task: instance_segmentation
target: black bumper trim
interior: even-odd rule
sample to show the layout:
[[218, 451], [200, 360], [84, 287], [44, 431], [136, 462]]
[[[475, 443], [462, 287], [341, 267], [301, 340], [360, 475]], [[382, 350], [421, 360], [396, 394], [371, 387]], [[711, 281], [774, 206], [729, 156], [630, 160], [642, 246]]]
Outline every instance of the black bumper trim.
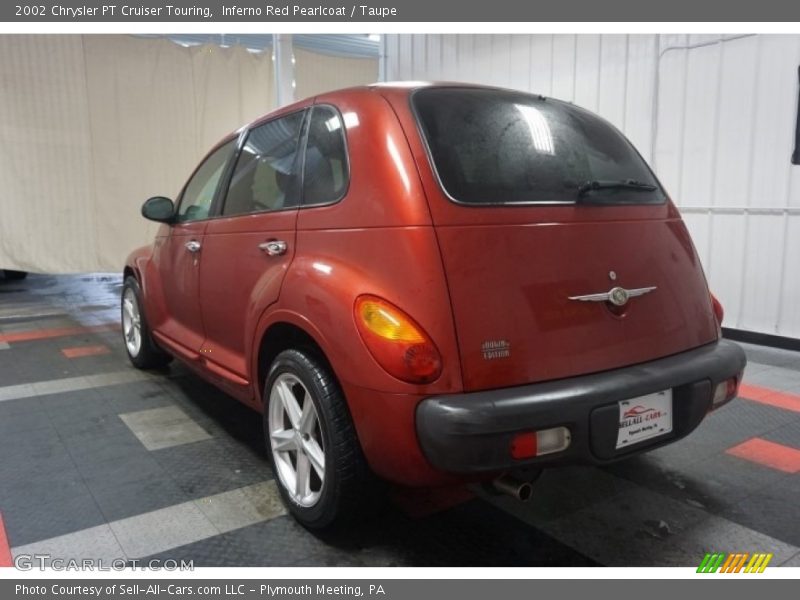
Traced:
[[[632, 366], [600, 373], [516, 387], [427, 398], [419, 404], [416, 416], [418, 438], [425, 456], [436, 468], [453, 473], [479, 473], [537, 466], [579, 463], [605, 463], [668, 443], [685, 436], [698, 426], [710, 408], [712, 395], [716, 384], [741, 374], [746, 364], [745, 353], [736, 343], [722, 340], [687, 352]], [[616, 451], [617, 401], [673, 388], [673, 431], [665, 436], [644, 442], [623, 451]], [[568, 449], [560, 453], [522, 461], [513, 459], [509, 452], [511, 439], [517, 432], [541, 429], [565, 425], [571, 430], [572, 442]]]

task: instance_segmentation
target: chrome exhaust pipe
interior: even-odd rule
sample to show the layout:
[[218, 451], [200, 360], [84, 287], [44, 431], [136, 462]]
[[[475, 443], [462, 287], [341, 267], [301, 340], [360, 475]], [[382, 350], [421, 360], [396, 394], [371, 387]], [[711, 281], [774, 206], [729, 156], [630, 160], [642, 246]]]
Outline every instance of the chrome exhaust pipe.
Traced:
[[493, 481], [492, 484], [495, 490], [499, 492], [510, 496], [522, 502], [526, 502], [530, 500], [533, 494], [533, 487], [530, 482], [520, 480], [508, 474], [504, 474]]

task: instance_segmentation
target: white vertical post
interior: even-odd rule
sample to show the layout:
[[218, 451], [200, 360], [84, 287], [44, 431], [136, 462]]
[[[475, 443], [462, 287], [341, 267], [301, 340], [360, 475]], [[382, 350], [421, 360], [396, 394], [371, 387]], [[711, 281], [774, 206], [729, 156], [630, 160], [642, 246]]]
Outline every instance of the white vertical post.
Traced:
[[294, 102], [294, 59], [292, 41], [292, 36], [289, 34], [273, 34], [273, 52], [275, 84], [276, 106], [280, 107]]
[[378, 82], [387, 82], [387, 41], [386, 43], [387, 35], [388, 34], [384, 33], [380, 35], [379, 48], [379, 65]]

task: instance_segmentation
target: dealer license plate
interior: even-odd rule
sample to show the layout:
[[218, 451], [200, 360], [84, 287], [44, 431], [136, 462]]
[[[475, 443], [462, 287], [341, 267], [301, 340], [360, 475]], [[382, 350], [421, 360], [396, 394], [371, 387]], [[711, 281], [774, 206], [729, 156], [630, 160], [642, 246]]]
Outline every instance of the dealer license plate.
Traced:
[[672, 432], [673, 427], [672, 416], [672, 390], [670, 389], [619, 402], [619, 425], [616, 449], [626, 448], [646, 440]]

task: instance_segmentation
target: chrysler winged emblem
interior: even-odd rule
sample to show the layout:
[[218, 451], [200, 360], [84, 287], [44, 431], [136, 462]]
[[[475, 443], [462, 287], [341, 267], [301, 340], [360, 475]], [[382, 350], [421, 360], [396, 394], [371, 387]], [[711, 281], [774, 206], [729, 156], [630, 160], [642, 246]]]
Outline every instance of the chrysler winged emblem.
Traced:
[[614, 287], [607, 292], [584, 295], [574, 296], [569, 297], [570, 300], [589, 302], [608, 302], [619, 307], [624, 306], [630, 298], [641, 296], [657, 289], [656, 286], [628, 289], [621, 287]]

